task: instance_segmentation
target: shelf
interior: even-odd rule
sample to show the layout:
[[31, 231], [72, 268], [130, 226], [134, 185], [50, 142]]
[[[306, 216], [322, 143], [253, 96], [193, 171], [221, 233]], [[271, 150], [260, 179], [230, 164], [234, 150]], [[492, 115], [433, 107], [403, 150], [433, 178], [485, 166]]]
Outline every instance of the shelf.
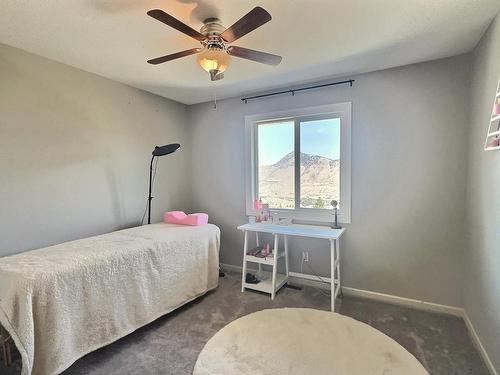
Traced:
[[500, 135], [500, 130], [496, 131], [493, 132], [489, 133], [488, 134], [488, 138], [493, 136], [497, 136]]
[[[274, 257], [267, 257], [265, 258], [257, 257], [249, 255], [245, 255], [245, 259], [247, 262], [260, 263], [258, 264], [273, 265], [274, 263]], [[278, 260], [283, 257], [284, 257], [284, 253], [282, 251], [278, 256]]]
[[[272, 274], [269, 272], [261, 272], [262, 276], [256, 276], [262, 280], [257, 284], [252, 284], [244, 283], [245, 288], [259, 291], [271, 294], [272, 292]], [[288, 277], [284, 274], [277, 273], [276, 278], [276, 292], [288, 281]]]
[[500, 120], [500, 115], [494, 115], [496, 116], [492, 117], [490, 122], [492, 123], [497, 121]]
[[484, 150], [487, 151], [500, 150], [500, 146], [497, 146], [493, 147], [485, 147]]

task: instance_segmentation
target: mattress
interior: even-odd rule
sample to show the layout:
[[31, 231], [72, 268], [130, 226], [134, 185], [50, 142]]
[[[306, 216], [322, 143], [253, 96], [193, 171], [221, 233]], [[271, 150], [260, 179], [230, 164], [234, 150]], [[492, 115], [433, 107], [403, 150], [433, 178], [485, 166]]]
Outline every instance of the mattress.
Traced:
[[161, 223], [128, 229], [65, 243], [6, 257], [0, 258], [0, 323], [11, 335], [22, 357], [22, 374], [45, 375], [58, 374], [84, 355], [116, 340], [216, 287], [218, 283], [218, 255], [220, 239], [220, 230], [212, 224], [192, 227]]

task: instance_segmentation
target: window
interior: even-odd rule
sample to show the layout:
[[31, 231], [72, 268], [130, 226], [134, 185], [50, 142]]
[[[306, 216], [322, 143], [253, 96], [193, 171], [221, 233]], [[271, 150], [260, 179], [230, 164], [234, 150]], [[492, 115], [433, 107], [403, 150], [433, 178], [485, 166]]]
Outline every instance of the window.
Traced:
[[270, 208], [289, 209], [295, 209], [295, 173], [294, 160], [295, 156], [294, 149], [295, 145], [294, 134], [294, 121], [277, 121], [279, 122], [256, 123], [256, 130], [258, 139], [256, 152], [258, 161], [256, 194], [264, 203], [268, 203]]
[[254, 199], [261, 199], [263, 203], [268, 203], [272, 212], [279, 212], [281, 217], [292, 217], [300, 220], [319, 221], [332, 221], [330, 201], [335, 200], [339, 201], [339, 219], [345, 223], [350, 223], [350, 133], [351, 103], [344, 103], [332, 105], [294, 110], [283, 112], [250, 116], [246, 116], [247, 138], [247, 193], [246, 201], [247, 215], [254, 215], [253, 204]]

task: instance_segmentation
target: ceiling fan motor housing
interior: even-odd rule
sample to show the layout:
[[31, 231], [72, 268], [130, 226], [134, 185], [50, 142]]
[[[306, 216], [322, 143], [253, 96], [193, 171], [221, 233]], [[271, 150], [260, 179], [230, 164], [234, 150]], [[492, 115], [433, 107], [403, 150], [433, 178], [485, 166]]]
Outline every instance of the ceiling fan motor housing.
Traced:
[[216, 50], [222, 50], [227, 51], [227, 47], [224, 40], [219, 35], [226, 29], [221, 23], [219, 19], [215, 18], [207, 18], [204, 22], [204, 24], [199, 31], [208, 38], [200, 43], [206, 48]]
[[220, 20], [217, 18], [208, 18], [204, 20], [204, 24], [201, 28], [200, 30], [201, 34], [208, 36], [217, 35], [217, 36], [221, 34], [226, 28], [222, 25]]

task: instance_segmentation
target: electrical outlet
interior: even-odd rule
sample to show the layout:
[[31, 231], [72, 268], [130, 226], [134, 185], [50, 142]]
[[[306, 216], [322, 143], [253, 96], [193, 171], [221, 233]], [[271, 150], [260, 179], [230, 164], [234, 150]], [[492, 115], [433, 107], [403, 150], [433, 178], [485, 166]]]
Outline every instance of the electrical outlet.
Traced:
[[307, 250], [306, 252], [302, 252], [302, 261], [307, 262], [309, 262], [309, 253]]

